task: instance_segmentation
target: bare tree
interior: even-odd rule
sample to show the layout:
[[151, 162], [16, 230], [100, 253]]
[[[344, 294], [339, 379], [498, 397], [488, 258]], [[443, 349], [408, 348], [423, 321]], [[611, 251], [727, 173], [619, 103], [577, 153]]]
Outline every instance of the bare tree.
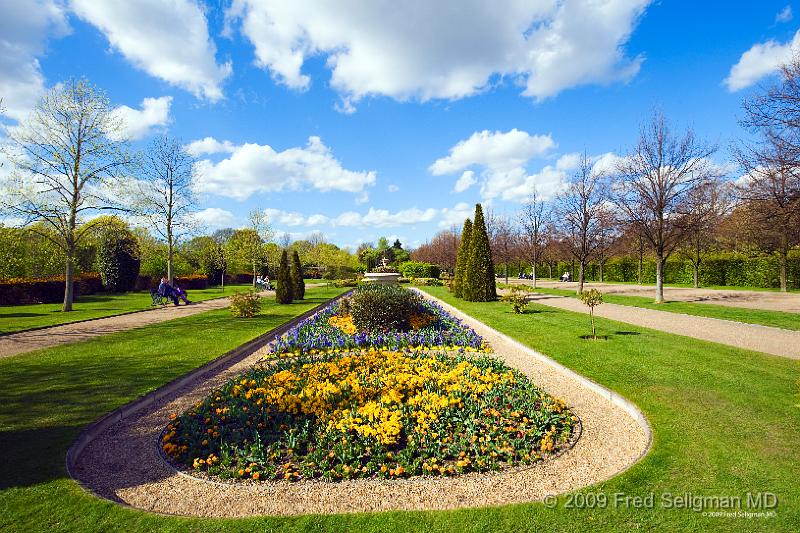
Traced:
[[781, 68], [781, 80], [761, 94], [743, 103], [747, 117], [741, 123], [758, 137], [755, 141], [738, 146], [736, 150], [737, 158], [746, 172], [746, 184], [739, 189], [740, 198], [748, 204], [748, 210], [761, 234], [761, 247], [776, 250], [780, 256], [780, 284], [782, 292], [788, 290], [788, 250], [799, 242], [800, 206], [800, 57], [796, 56]]
[[138, 213], [147, 223], [167, 244], [167, 278], [172, 285], [174, 277], [174, 260], [175, 250], [180, 241], [195, 232], [197, 228], [196, 211], [196, 198], [193, 192], [194, 168], [195, 160], [179, 140], [170, 138], [165, 135], [157, 138], [150, 145], [144, 156], [143, 167], [143, 179], [137, 182], [137, 197], [132, 201]]
[[686, 240], [677, 248], [677, 253], [691, 263], [693, 268], [693, 287], [698, 289], [700, 267], [704, 259], [713, 249], [717, 242], [716, 229], [730, 209], [731, 205], [731, 191], [729, 186], [716, 186], [710, 183], [705, 186], [697, 188], [689, 201], [690, 208], [687, 217], [687, 231]]
[[566, 189], [557, 196], [561, 232], [568, 243], [572, 255], [579, 264], [578, 286], [577, 293], [582, 293], [585, 281], [586, 267], [596, 251], [599, 244], [599, 235], [601, 228], [601, 217], [607, 208], [607, 177], [593, 165], [592, 160], [584, 153], [580, 160], [577, 171], [567, 180]]
[[490, 211], [487, 216], [487, 233], [489, 227], [492, 231], [489, 233], [492, 252], [492, 257], [499, 263], [504, 264], [504, 271], [505, 283], [508, 284], [509, 274], [509, 265], [515, 258], [516, 247], [518, 239], [518, 234], [511, 221], [506, 215], [497, 215]]
[[638, 143], [633, 149], [619, 164], [615, 195], [616, 202], [628, 222], [637, 229], [654, 250], [656, 257], [656, 303], [664, 302], [663, 291], [665, 262], [686, 237], [689, 227], [687, 216], [691, 211], [691, 199], [698, 187], [706, 187], [718, 180], [718, 174], [708, 158], [714, 153], [715, 149], [698, 140], [690, 128], [679, 139], [671, 130], [662, 114], [656, 111], [648, 124], [642, 126]]
[[532, 271], [533, 288], [537, 287], [537, 265], [541, 260], [543, 254], [547, 243], [546, 227], [551, 220], [551, 212], [545, 205], [541, 198], [534, 191], [527, 202], [523, 207], [519, 214], [521, 225], [524, 231], [522, 241], [523, 249], [531, 265]]
[[63, 311], [71, 311], [73, 306], [73, 274], [76, 251], [80, 242], [92, 228], [91, 224], [81, 224], [89, 215], [123, 209], [116, 200], [113, 184], [131, 161], [123, 139], [124, 124], [114, 113], [106, 96], [84, 79], [72, 79], [49, 91], [41, 100], [26, 121], [18, 126], [6, 128], [8, 142], [3, 151], [15, 167], [2, 194], [3, 209], [22, 220], [35, 233], [40, 226], [49, 229], [39, 233], [65, 252], [65, 284]]

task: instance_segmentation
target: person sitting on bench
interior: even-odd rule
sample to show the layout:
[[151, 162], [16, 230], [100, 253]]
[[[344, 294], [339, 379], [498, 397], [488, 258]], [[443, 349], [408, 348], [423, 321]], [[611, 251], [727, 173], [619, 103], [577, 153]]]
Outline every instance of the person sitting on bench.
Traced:
[[184, 291], [179, 288], [172, 287], [168, 282], [166, 278], [161, 278], [158, 289], [158, 293], [167, 298], [171, 299], [176, 307], [179, 305], [179, 298], [183, 299], [186, 304], [190, 303]]
[[571, 274], [568, 272], [564, 272], [564, 273], [561, 277], [561, 281], [563, 282], [567, 282], [571, 280]]

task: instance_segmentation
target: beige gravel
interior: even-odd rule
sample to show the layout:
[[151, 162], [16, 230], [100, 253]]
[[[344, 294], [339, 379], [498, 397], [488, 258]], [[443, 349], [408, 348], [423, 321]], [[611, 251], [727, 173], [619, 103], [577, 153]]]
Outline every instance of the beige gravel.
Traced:
[[[793, 359], [800, 359], [800, 331], [789, 330], [771, 327], [724, 320], [608, 303], [595, 307], [595, 316], [670, 333]], [[527, 298], [532, 302], [574, 312], [589, 313], [589, 308], [576, 298], [534, 293]]]
[[[715, 289], [676, 287], [664, 287], [665, 299], [669, 301], [679, 301], [744, 308], [799, 313], [800, 309], [800, 292], [784, 293], [767, 291]], [[655, 298], [655, 285], [616, 284], [612, 283], [597, 283], [591, 282], [584, 285], [589, 288], [596, 288], [607, 294], [614, 294]], [[578, 282], [538, 281], [537, 286], [545, 288], [551, 288], [577, 290]], [[511, 284], [531, 284], [530, 280], [509, 279]]]
[[[229, 304], [229, 298], [219, 298], [175, 307], [171, 304], [139, 312], [109, 317], [11, 334], [0, 337], [0, 358], [7, 357], [40, 349], [83, 341], [96, 337], [128, 330], [217, 309], [226, 308]], [[275, 292], [263, 292], [265, 296]]]
[[576, 378], [567, 375], [539, 359], [537, 355], [477, 321], [450, 308], [490, 342], [497, 356], [522, 371], [551, 394], [564, 399], [582, 420], [583, 433], [573, 448], [562, 455], [525, 469], [514, 469], [494, 474], [470, 474], [449, 478], [418, 478], [403, 480], [362, 480], [338, 482], [265, 482], [253, 484], [224, 484], [205, 481], [177, 473], [163, 461], [158, 451], [158, 435], [169, 420], [170, 413], [183, 411], [228, 379], [243, 371], [265, 355], [266, 347], [214, 376], [202, 376], [158, 407], [144, 409], [109, 427], [87, 446], [78, 458], [73, 473], [80, 482], [103, 497], [138, 508], [161, 513], [208, 517], [240, 517], [256, 515], [287, 515], [394, 510], [437, 510], [538, 501], [549, 495], [570, 491], [610, 478], [634, 464], [649, 449], [649, 430], [623, 409]]

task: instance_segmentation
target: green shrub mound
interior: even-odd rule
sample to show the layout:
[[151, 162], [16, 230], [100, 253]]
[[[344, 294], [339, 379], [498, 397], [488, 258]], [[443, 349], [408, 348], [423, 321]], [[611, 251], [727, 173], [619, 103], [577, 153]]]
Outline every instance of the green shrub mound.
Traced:
[[230, 296], [230, 309], [233, 316], [240, 318], [254, 318], [261, 310], [261, 298], [256, 292], [252, 291], [241, 293], [236, 293]]
[[412, 312], [420, 306], [420, 297], [416, 294], [397, 285], [385, 285], [369, 283], [358, 287], [349, 299], [349, 303], [353, 321], [358, 330], [371, 332], [396, 330], [401, 331], [406, 331], [410, 329], [410, 320]]
[[436, 265], [427, 262], [411, 261], [402, 262], [398, 267], [398, 272], [403, 276], [407, 278], [438, 278], [441, 273], [441, 269]]

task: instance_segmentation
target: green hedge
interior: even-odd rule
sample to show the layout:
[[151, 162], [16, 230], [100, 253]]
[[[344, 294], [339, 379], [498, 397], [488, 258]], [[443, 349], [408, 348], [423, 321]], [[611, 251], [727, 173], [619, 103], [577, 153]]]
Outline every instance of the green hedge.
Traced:
[[410, 278], [438, 278], [441, 272], [439, 267], [430, 263], [414, 261], [407, 261], [402, 263], [398, 267], [398, 272], [402, 274], [403, 277]]
[[[706, 257], [700, 265], [699, 280], [701, 286], [736, 286], [760, 288], [780, 288], [780, 260], [778, 254], [757, 256], [750, 256], [738, 253], [722, 253]], [[638, 257], [615, 257], [606, 262], [603, 269], [603, 281], [608, 282], [638, 282]], [[678, 257], [673, 257], [667, 261], [665, 272], [665, 284], [693, 284], [693, 269], [690, 261]], [[788, 270], [788, 284], [790, 289], [800, 289], [800, 251], [795, 250], [789, 253]], [[646, 284], [654, 284], [656, 275], [655, 259], [646, 257], [643, 264], [642, 281]], [[572, 262], [559, 262], [553, 269], [554, 276], [558, 277], [565, 271], [571, 271], [574, 279], [579, 268], [576, 262], [574, 272]], [[590, 262], [586, 270], [586, 279], [590, 281], [599, 281], [599, 265]], [[519, 264], [513, 262], [509, 267], [509, 276], [517, 277], [519, 272]], [[541, 277], [548, 273], [547, 264], [541, 264], [536, 270]], [[523, 264], [523, 271], [530, 273], [530, 266]]]

